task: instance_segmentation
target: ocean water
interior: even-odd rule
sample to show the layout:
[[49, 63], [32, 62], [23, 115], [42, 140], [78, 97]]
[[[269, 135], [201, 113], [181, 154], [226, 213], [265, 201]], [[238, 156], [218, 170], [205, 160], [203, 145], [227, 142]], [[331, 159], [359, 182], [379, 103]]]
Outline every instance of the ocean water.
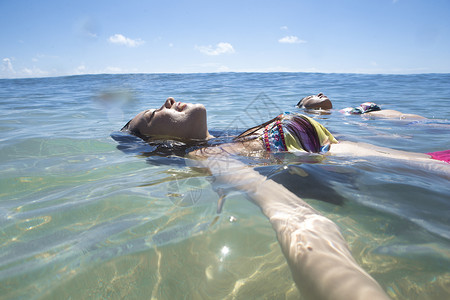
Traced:
[[[204, 104], [208, 111], [209, 128], [215, 134], [231, 134], [258, 124], [285, 111], [296, 112], [295, 104], [304, 96], [322, 92], [332, 99], [335, 110], [330, 114], [312, 115], [341, 140], [362, 141], [380, 146], [414, 152], [430, 152], [450, 149], [450, 74], [396, 75], [321, 74], [315, 73], [221, 73], [217, 74], [157, 74], [95, 75], [25, 79], [0, 79], [0, 299], [296, 299], [300, 297], [270, 224], [258, 208], [241, 193], [235, 192], [228, 196], [221, 212], [217, 213], [218, 196], [208, 177], [189, 169], [184, 158], [140, 155], [149, 147], [136, 139], [123, 148], [118, 130], [139, 111], [160, 106], [169, 95], [177, 100]], [[422, 169], [399, 161], [376, 159], [328, 158], [319, 163], [297, 162], [293, 160], [254, 165], [258, 171], [284, 185], [339, 225], [357, 262], [377, 280], [392, 299], [448, 299], [450, 295], [450, 173]], [[426, 116], [428, 120], [419, 122], [375, 119], [339, 114], [338, 109], [359, 104], [366, 101], [373, 101], [385, 108]]]

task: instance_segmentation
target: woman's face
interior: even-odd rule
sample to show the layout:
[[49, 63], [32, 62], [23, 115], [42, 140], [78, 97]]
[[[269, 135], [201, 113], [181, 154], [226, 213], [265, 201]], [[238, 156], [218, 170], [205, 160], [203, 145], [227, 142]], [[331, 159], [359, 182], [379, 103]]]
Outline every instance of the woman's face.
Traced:
[[160, 109], [150, 109], [140, 113], [130, 121], [128, 128], [130, 131], [139, 132], [141, 135], [155, 137], [167, 137], [183, 139], [198, 139], [203, 140], [210, 137], [207, 128], [206, 108], [200, 104], [196, 104], [177, 102], [170, 96], [165, 102]]
[[317, 94], [319, 95], [314, 95], [308, 96], [302, 99], [297, 105], [298, 107], [302, 107], [308, 109], [332, 109], [332, 104], [328, 97], [321, 93]]

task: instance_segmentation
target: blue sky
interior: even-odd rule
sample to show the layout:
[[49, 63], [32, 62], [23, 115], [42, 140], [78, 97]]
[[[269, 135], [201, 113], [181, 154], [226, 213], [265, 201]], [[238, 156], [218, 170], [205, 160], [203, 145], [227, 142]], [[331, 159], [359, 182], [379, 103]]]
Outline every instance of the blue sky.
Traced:
[[115, 73], [185, 73], [208, 72], [269, 72], [276, 71], [410, 74], [415, 73], [450, 73], [450, 0], [294, 0], [290, 1], [240, 0], [215, 1], [211, 0], [160, 1], [146, 0], [109, 1], [97, 0], [58, 1], [0, 0], [0, 39], [0, 78], [55, 76], [80, 74]]

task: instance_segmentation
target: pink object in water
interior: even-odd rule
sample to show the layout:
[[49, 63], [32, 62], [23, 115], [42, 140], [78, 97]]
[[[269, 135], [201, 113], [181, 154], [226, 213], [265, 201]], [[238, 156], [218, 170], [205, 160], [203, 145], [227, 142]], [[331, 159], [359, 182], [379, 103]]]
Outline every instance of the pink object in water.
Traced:
[[448, 163], [450, 163], [450, 150], [444, 150], [446, 151], [441, 151], [426, 153], [426, 154], [430, 155], [432, 159], [444, 161]]

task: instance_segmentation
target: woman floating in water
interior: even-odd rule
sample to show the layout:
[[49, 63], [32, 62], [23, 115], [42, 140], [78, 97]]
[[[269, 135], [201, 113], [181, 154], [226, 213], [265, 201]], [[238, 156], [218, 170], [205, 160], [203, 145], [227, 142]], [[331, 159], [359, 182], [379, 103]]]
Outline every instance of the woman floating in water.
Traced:
[[[322, 215], [301, 199], [281, 185], [267, 178], [248, 166], [233, 158], [240, 155], [266, 157], [271, 153], [289, 152], [299, 155], [314, 153], [321, 155], [381, 156], [396, 159], [411, 160], [424, 164], [432, 163], [429, 155], [392, 150], [359, 143], [338, 142], [328, 130], [313, 119], [299, 114], [282, 114], [267, 122], [249, 129], [235, 138], [234, 142], [195, 150], [188, 154], [190, 164], [195, 167], [207, 168], [215, 178], [215, 182], [223, 182], [245, 192], [252, 201], [257, 204], [270, 221], [276, 232], [278, 240], [289, 265], [295, 282], [302, 294], [312, 299], [387, 299], [386, 294], [376, 281], [356, 263], [337, 225]], [[143, 111], [127, 123], [122, 130], [147, 140], [152, 139], [169, 139], [204, 142], [212, 137], [207, 128], [206, 108], [202, 105], [178, 102], [169, 97], [161, 108]], [[442, 168], [449, 167], [442, 163]]]
[[[413, 114], [405, 114], [395, 110], [383, 110], [376, 104], [372, 102], [365, 102], [358, 106], [354, 107], [347, 107], [339, 111], [346, 114], [357, 114], [366, 116], [384, 118], [406, 120], [422, 120], [427, 118], [422, 116]], [[306, 109], [311, 110], [327, 110], [332, 109], [332, 104], [329, 98], [320, 92], [318, 95], [312, 95], [305, 97], [298, 102], [297, 107]]]
[[[224, 144], [214, 148], [200, 149], [189, 155], [203, 156], [221, 151], [231, 154], [246, 156], [257, 156], [264, 157], [271, 152], [289, 152], [299, 155], [310, 153], [318, 153], [326, 155], [343, 155], [355, 157], [364, 157], [373, 156], [420, 162], [427, 164], [436, 155], [409, 152], [379, 147], [362, 142], [338, 141], [330, 134], [328, 130], [315, 120], [304, 115], [284, 113], [269, 121], [247, 130], [234, 139], [233, 143]], [[158, 139], [158, 140], [173, 139], [187, 141], [205, 141], [213, 137], [209, 132], [207, 127], [206, 108], [200, 104], [196, 104], [177, 102], [172, 98], [168, 98], [160, 109], [149, 109], [138, 114], [123, 127], [121, 131], [126, 131], [145, 140]]]

